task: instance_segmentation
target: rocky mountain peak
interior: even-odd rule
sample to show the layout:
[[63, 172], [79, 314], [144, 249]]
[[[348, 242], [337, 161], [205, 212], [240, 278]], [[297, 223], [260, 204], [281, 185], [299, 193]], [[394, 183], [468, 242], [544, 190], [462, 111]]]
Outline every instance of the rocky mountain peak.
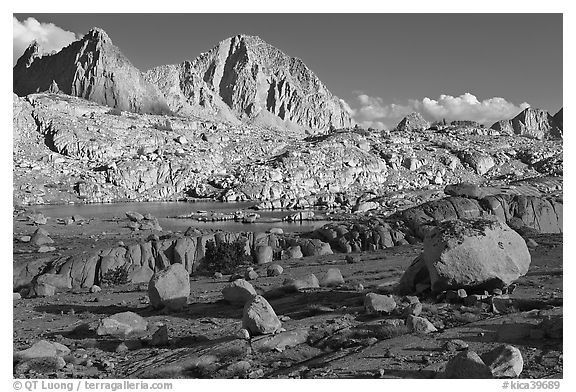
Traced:
[[352, 121], [339, 99], [331, 94], [321, 81], [300, 59], [288, 56], [278, 49], [256, 36], [240, 34], [223, 40], [209, 51], [192, 60], [177, 65], [159, 67], [146, 72], [147, 79], [157, 85], [167, 98], [168, 104], [173, 111], [180, 113], [187, 111], [207, 111], [215, 113], [222, 113], [240, 120], [261, 125], [270, 126], [323, 129], [332, 127], [341, 128], [353, 125]]
[[31, 42], [20, 58], [17, 61], [17, 67], [22, 67], [27, 68], [31, 65], [35, 58], [41, 57], [42, 53], [41, 47], [35, 39], [33, 42]]
[[112, 44], [112, 42], [110, 38], [106, 32], [102, 29], [97, 27], [93, 27], [93, 28], [89, 30], [87, 34], [82, 38], [86, 40], [87, 40], [103, 42]]
[[93, 28], [79, 40], [74, 42], [56, 53], [39, 56], [39, 48], [31, 46], [18, 61], [13, 70], [13, 91], [20, 96], [38, 92], [53, 91], [55, 84], [62, 93], [79, 97], [116, 108], [133, 112], [158, 114], [170, 112], [159, 89], [145, 80], [141, 72], [133, 66], [130, 62], [112, 42], [104, 30], [97, 28]]
[[498, 130], [504, 133], [519, 135], [540, 140], [548, 138], [562, 138], [562, 127], [556, 122], [555, 118], [546, 111], [538, 108], [529, 107], [525, 109], [512, 119], [499, 121], [492, 125], [492, 129]]

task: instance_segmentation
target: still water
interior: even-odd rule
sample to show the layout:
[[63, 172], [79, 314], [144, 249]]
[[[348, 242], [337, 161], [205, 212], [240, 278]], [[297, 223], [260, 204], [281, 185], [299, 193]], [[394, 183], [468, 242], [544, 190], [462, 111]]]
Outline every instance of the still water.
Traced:
[[[29, 210], [36, 212], [42, 212], [45, 216], [53, 218], [62, 218], [74, 215], [80, 215], [85, 218], [95, 218], [99, 220], [110, 220], [116, 217], [124, 219], [126, 211], [134, 211], [144, 214], [149, 213], [158, 218], [160, 224], [165, 230], [182, 231], [191, 226], [201, 229], [205, 228], [218, 229], [237, 232], [244, 231], [262, 232], [274, 227], [282, 228], [286, 232], [304, 232], [311, 231], [324, 225], [328, 221], [284, 222], [280, 221], [284, 217], [292, 214], [296, 211], [256, 211], [248, 209], [258, 203], [252, 202], [245, 202], [229, 203], [209, 201], [199, 202], [154, 202], [95, 204], [78, 204], [35, 206]], [[171, 217], [185, 215], [201, 211], [227, 213], [233, 213], [240, 210], [258, 213], [262, 217], [255, 223], [248, 224], [240, 222], [230, 221], [201, 222], [194, 219], [176, 219]]]

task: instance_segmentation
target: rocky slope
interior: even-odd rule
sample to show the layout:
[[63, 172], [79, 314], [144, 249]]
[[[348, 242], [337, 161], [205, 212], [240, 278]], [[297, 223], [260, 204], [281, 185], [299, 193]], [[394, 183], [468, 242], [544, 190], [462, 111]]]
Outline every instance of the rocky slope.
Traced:
[[351, 126], [352, 120], [337, 97], [333, 96], [318, 78], [300, 59], [289, 56], [255, 36], [239, 35], [224, 40], [208, 52], [191, 61], [186, 61], [178, 65], [165, 65], [146, 72], [147, 79], [158, 85], [168, 99], [171, 109], [178, 113], [186, 113], [196, 107], [211, 113], [221, 113], [225, 119], [229, 118], [227, 107], [239, 118], [260, 125], [297, 126], [314, 129], [341, 128]]
[[293, 131], [183, 117], [113, 113], [107, 107], [62, 94], [33, 94], [24, 99], [14, 96], [14, 198], [17, 203], [32, 204], [71, 202], [98, 202], [184, 199], [188, 197], [211, 198], [227, 201], [260, 200], [263, 208], [302, 208], [318, 205], [353, 208], [359, 203], [375, 198], [382, 206], [389, 205], [394, 209], [395, 196], [387, 200], [378, 198], [413, 190], [440, 191], [446, 184], [464, 182], [509, 185], [512, 181], [549, 175], [562, 176], [562, 142], [553, 140], [541, 141], [509, 135], [494, 136], [495, 129], [448, 127], [424, 133], [404, 131], [385, 133], [348, 129], [311, 136]]
[[[554, 117], [544, 110], [533, 108], [527, 108], [510, 120], [502, 120], [493, 124], [491, 128], [507, 134], [515, 134], [540, 140], [545, 139], [561, 139], [563, 134], [562, 123], [562, 110]], [[556, 121], [556, 116], [558, 116], [559, 122]]]
[[143, 76], [118, 49], [103, 30], [94, 27], [81, 39], [73, 43], [54, 54], [43, 55], [37, 43], [31, 44], [13, 68], [13, 91], [20, 96], [42, 91], [59, 92], [87, 99], [91, 101], [119, 109], [140, 113], [160, 114], [169, 112], [164, 98], [156, 86], [146, 81]]

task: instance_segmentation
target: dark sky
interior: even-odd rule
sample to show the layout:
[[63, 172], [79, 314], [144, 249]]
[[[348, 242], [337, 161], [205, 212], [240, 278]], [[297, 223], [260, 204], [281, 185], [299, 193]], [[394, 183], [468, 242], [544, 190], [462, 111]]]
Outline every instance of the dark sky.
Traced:
[[223, 39], [241, 33], [256, 35], [290, 55], [301, 58], [337, 96], [353, 103], [359, 91], [381, 99], [386, 104], [427, 97], [436, 99], [441, 93], [456, 96], [469, 92], [481, 99], [501, 97], [516, 104], [527, 102], [555, 113], [562, 105], [562, 14], [14, 14], [19, 21], [31, 16], [44, 23], [50, 22], [81, 35], [94, 26], [102, 27], [133, 64], [143, 70], [159, 65], [182, 62], [210, 49]]

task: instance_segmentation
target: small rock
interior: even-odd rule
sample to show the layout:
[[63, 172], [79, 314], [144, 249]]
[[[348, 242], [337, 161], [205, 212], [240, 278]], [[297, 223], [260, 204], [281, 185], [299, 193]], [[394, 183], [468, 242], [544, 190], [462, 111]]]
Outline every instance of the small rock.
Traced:
[[535, 240], [531, 238], [526, 241], [526, 245], [530, 248], [533, 249], [539, 246], [539, 245]]
[[243, 312], [242, 326], [247, 329], [250, 333], [255, 335], [264, 334], [270, 334], [278, 331], [281, 327], [281, 323], [273, 309], [266, 299], [264, 297], [257, 295], [245, 304]]
[[361, 257], [358, 255], [347, 255], [345, 258], [346, 262], [350, 264], [353, 264], [358, 263], [361, 261]]
[[27, 243], [31, 241], [31, 236], [20, 236], [18, 240], [23, 243]]
[[422, 303], [418, 302], [417, 303], [413, 303], [409, 305], [404, 309], [402, 313], [403, 317], [407, 317], [411, 315], [414, 316], [419, 316], [421, 313], [423, 308]]
[[124, 337], [134, 334], [146, 332], [148, 324], [146, 320], [137, 314], [130, 312], [122, 312], [100, 320], [99, 324], [96, 331], [97, 335], [110, 335]]
[[97, 293], [101, 292], [102, 289], [97, 285], [92, 285], [90, 288], [90, 293]]
[[20, 293], [13, 293], [13, 300], [20, 300], [22, 298]]
[[267, 270], [267, 276], [269, 277], [278, 276], [282, 274], [283, 272], [283, 267], [277, 264], [273, 264], [269, 266]]
[[445, 377], [451, 379], [483, 379], [492, 378], [492, 372], [489, 367], [485, 364], [477, 353], [470, 350], [466, 350], [461, 352], [448, 361], [445, 370]]
[[53, 247], [43, 245], [39, 247], [38, 252], [39, 253], [43, 253], [52, 252], [56, 250], [56, 249], [57, 248]]
[[259, 276], [257, 272], [252, 269], [248, 269], [245, 273], [244, 275], [244, 279], [248, 281], [257, 279]]
[[166, 325], [161, 325], [154, 333], [151, 338], [150, 345], [153, 346], [167, 346], [169, 343], [169, 339], [168, 330]]
[[518, 378], [523, 370], [523, 360], [522, 355], [519, 349], [513, 346], [504, 344], [506, 345], [501, 345], [490, 351], [482, 355], [481, 358], [486, 365], [490, 368], [494, 377], [499, 377]]
[[216, 279], [221, 279], [223, 278], [223, 274], [219, 272], [215, 272], [213, 276], [215, 280]]
[[437, 328], [427, 319], [423, 317], [413, 316], [408, 316], [406, 323], [412, 332], [421, 334], [425, 334], [437, 331]]
[[449, 351], [461, 351], [466, 349], [470, 346], [465, 341], [458, 339], [454, 339], [445, 343], [444, 348], [444, 350]]
[[23, 361], [14, 367], [14, 374], [22, 374], [30, 372], [41, 373], [39, 374], [50, 373], [54, 373], [66, 366], [65, 360], [61, 357], [43, 357], [39, 358], [35, 358]]
[[288, 278], [283, 282], [283, 286], [285, 290], [298, 291], [303, 289], [320, 288], [318, 280], [314, 274], [309, 274], [301, 278], [296, 279]]
[[325, 287], [335, 287], [343, 285], [345, 282], [339, 269], [337, 268], [330, 268], [327, 272], [322, 281], [321, 285]]
[[241, 339], [249, 340], [250, 339], [250, 335], [249, 331], [245, 328], [242, 328], [237, 332], [236, 337], [240, 338]]
[[393, 311], [396, 307], [396, 303], [394, 299], [391, 295], [383, 295], [372, 293], [367, 293], [364, 299], [364, 307], [367, 313], [371, 314], [380, 313], [389, 313]]
[[131, 211], [129, 211], [124, 214], [132, 221], [135, 222], [139, 222], [144, 219], [144, 216], [141, 214], [137, 212]]
[[116, 347], [115, 352], [120, 353], [124, 352], [129, 351], [129, 349], [127, 345], [123, 342]]

